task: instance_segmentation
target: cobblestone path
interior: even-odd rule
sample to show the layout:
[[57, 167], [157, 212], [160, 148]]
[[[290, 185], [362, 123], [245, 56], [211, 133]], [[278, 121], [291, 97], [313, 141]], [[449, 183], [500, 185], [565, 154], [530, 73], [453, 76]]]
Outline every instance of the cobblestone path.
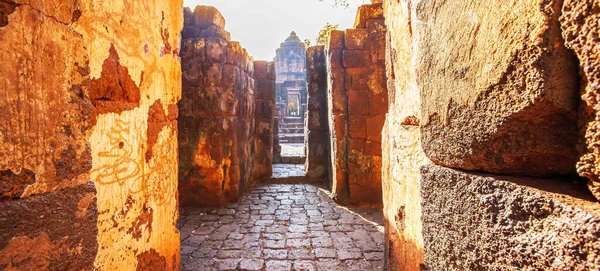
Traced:
[[240, 202], [221, 209], [198, 208], [194, 209], [182, 209], [179, 225], [181, 233], [181, 261], [183, 270], [266, 270], [270, 271], [283, 270], [382, 270], [384, 237], [383, 228], [383, 216], [380, 209], [362, 208], [347, 208], [337, 205], [322, 189], [309, 185], [295, 185], [273, 184], [260, 186], [254, 189]]

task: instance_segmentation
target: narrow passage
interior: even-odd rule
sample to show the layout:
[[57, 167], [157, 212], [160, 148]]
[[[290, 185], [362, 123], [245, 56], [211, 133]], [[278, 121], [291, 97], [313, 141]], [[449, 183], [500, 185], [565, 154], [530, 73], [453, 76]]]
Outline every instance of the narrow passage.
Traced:
[[181, 233], [181, 262], [183, 270], [360, 270], [383, 270], [384, 242], [383, 216], [381, 209], [342, 207], [333, 202], [325, 190], [311, 185], [301, 184], [270, 184], [256, 187], [238, 203], [229, 205], [224, 208], [182, 208], [179, 226]]

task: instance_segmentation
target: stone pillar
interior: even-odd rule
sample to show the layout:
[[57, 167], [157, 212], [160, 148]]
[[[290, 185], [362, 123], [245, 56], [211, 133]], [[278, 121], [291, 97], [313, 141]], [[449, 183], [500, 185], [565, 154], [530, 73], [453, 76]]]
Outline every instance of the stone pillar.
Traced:
[[179, 167], [180, 193], [183, 205], [198, 205], [207, 206], [220, 205], [237, 200], [253, 183], [252, 163], [255, 129], [254, 125], [255, 107], [254, 88], [254, 63], [243, 48], [236, 42], [231, 42], [224, 29], [225, 22], [219, 11], [213, 7], [197, 6], [192, 14], [189, 8], [184, 9], [185, 22], [184, 37], [181, 54], [183, 77], [183, 96], [179, 106], [179, 125], [180, 131], [179, 140], [180, 152]]
[[326, 64], [324, 46], [314, 46], [307, 49], [306, 56], [308, 99], [308, 107], [305, 129], [306, 133], [305, 137], [306, 161], [305, 165], [306, 171], [306, 176], [309, 181], [325, 182], [328, 176], [328, 168], [329, 140], [328, 133], [329, 129], [327, 121], [327, 81]]
[[255, 150], [253, 162], [254, 172], [254, 179], [258, 181], [270, 178], [272, 175], [273, 153], [273, 137], [275, 122], [275, 68], [273, 62], [259, 61], [254, 61], [254, 70], [256, 86], [255, 104], [256, 104], [255, 118], [256, 132], [254, 150]]
[[[178, 56], [179, 32], [182, 26], [180, 1], [151, 4], [132, 1], [118, 5], [88, 1], [57, 4], [52, 1], [31, 2], [0, 2], [0, 41], [3, 45], [0, 81], [5, 93], [0, 101], [0, 109], [5, 112], [0, 137], [0, 188], [0, 266], [10, 269], [53, 270], [128, 270], [132, 269], [175, 270], [179, 268], [179, 234], [175, 224], [178, 216], [177, 177], [176, 108], [180, 93], [180, 67]], [[157, 13], [163, 16], [148, 16]]]
[[370, 204], [381, 205], [381, 134], [387, 111], [387, 95], [385, 73], [385, 25], [383, 19], [383, 9], [381, 4], [360, 6], [354, 28], [344, 31], [332, 31], [329, 44], [327, 49], [329, 81], [330, 130], [332, 145], [332, 160], [331, 164], [334, 195], [339, 202], [354, 204]]
[[421, 135], [420, 126], [421, 120], [420, 109], [421, 99], [419, 90], [416, 86], [416, 73], [413, 63], [416, 59], [412, 37], [410, 21], [411, 7], [395, 1], [386, 1], [385, 10], [386, 23], [388, 30], [386, 41], [386, 71], [388, 82], [387, 87], [389, 95], [389, 109], [382, 135], [383, 139], [382, 146], [383, 157], [382, 168], [382, 179], [386, 242], [386, 254], [385, 263], [387, 270], [419, 271], [423, 262], [423, 241], [421, 219], [422, 207], [420, 167], [429, 161], [421, 147]]
[[[581, 10], [577, 14], [563, 13], [563, 22], [559, 21], [560, 10], [570, 11], [582, 6], [554, 1], [494, 1], [483, 4], [475, 1], [420, 2], [418, 6], [408, 1], [384, 1], [385, 16], [389, 32], [387, 51], [390, 106], [384, 132], [384, 212], [386, 219], [386, 266], [391, 270], [455, 269], [462, 270], [494, 269], [503, 270], [539, 269], [546, 270], [597, 269], [598, 253], [579, 253], [585, 251], [596, 250], [600, 209], [577, 178], [535, 179], [526, 176], [546, 177], [573, 173], [577, 159], [578, 62], [565, 47], [561, 35], [578, 41], [579, 27], [564, 24], [574, 17], [577, 25], [584, 22]], [[492, 176], [481, 171], [502, 174]]]
[[345, 72], [342, 63], [343, 43], [344, 31], [334, 30], [330, 32], [330, 39], [325, 49], [326, 57], [327, 79], [328, 89], [327, 96], [328, 106], [327, 104], [330, 148], [329, 163], [329, 180], [333, 198], [340, 203], [349, 203], [349, 190], [347, 170], [348, 120], [347, 112], [348, 105], [345, 87]]

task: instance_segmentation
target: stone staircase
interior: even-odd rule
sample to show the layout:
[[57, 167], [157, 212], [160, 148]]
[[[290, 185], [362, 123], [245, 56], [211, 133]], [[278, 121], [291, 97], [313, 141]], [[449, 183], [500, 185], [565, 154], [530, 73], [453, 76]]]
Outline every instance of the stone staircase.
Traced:
[[279, 143], [304, 143], [304, 118], [300, 117], [285, 117], [281, 123], [280, 121], [279, 128]]

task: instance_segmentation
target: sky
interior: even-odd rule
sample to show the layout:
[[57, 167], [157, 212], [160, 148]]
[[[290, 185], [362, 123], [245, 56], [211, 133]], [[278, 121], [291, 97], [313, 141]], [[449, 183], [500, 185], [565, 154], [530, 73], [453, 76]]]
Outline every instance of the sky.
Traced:
[[351, 0], [356, 3], [349, 9], [338, 7], [333, 7], [333, 0], [326, 0], [322, 2], [315, 0], [184, 0], [184, 6], [189, 6], [193, 10], [196, 5], [205, 5], [217, 7], [225, 19], [226, 23], [225, 29], [231, 33], [231, 40], [239, 42], [255, 60], [273, 60], [276, 50], [294, 30], [301, 40], [310, 39], [313, 46], [319, 31], [328, 22], [334, 25], [339, 24], [339, 29], [345, 29], [352, 28], [355, 19], [356, 7], [364, 0]]

